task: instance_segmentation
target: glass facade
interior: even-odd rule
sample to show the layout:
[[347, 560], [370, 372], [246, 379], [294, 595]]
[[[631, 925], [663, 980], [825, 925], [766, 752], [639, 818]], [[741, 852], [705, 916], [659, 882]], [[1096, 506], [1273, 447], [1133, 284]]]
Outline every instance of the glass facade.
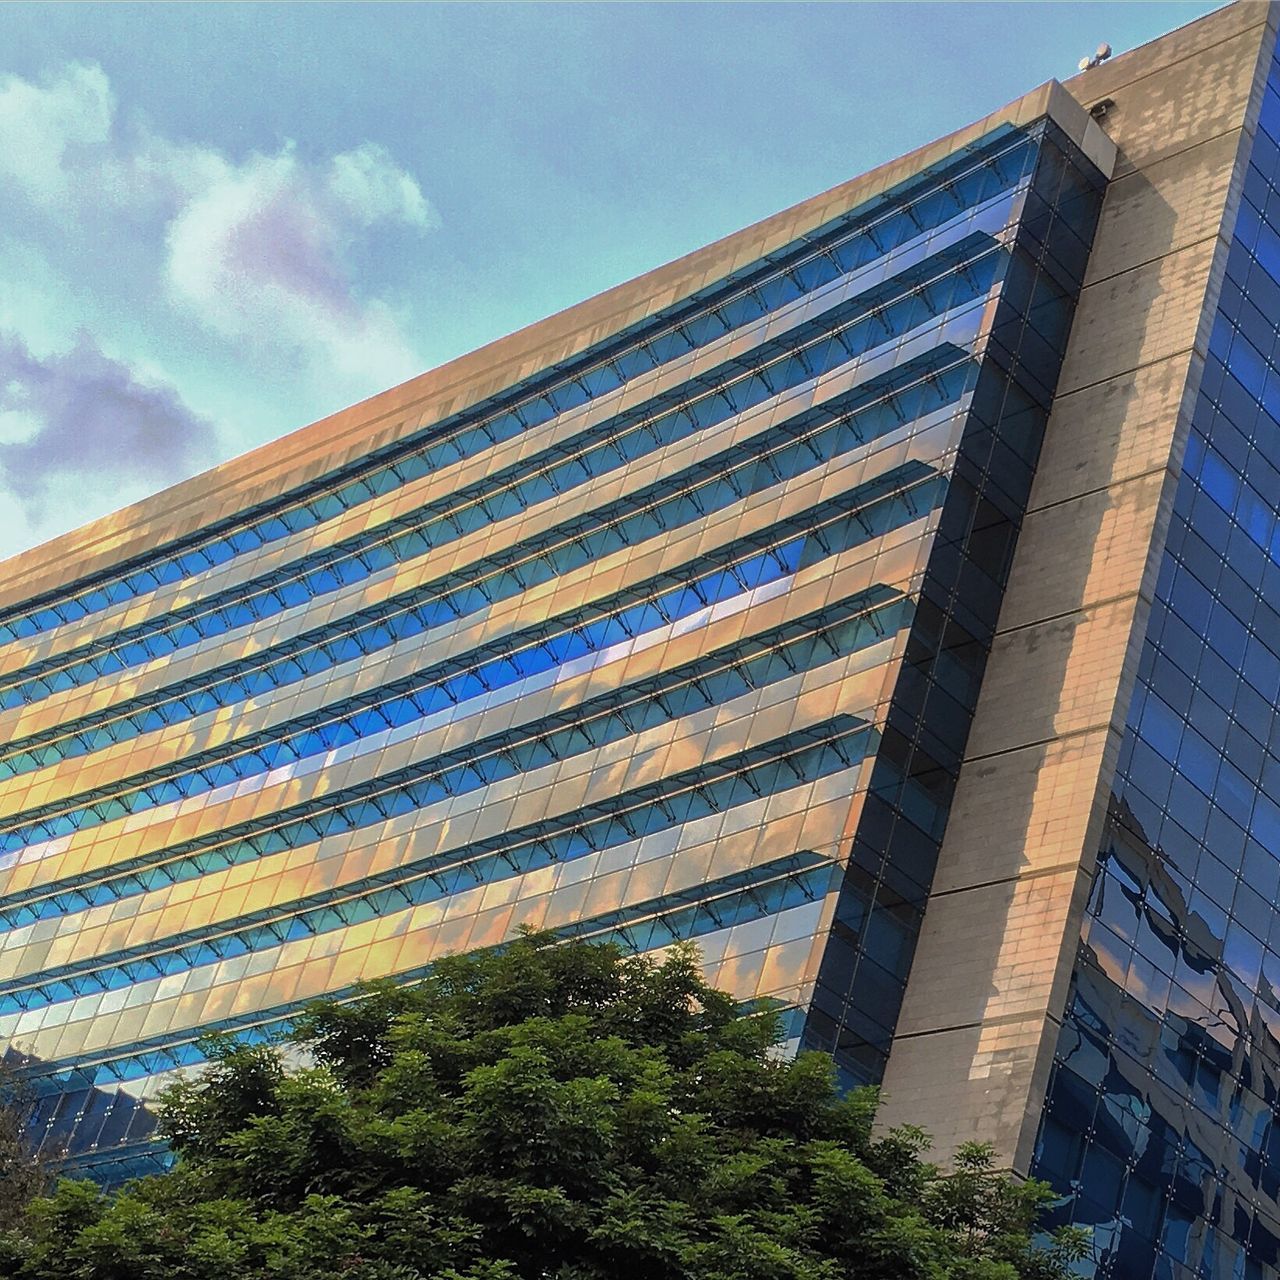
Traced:
[[95, 1176], [112, 1180], [164, 1162], [146, 1103], [178, 1071], [199, 1066], [201, 1037], [217, 1029], [270, 1038], [309, 1000], [388, 974], [410, 982], [451, 951], [499, 945], [522, 925], [610, 939], [641, 952], [697, 938], [713, 982], [790, 1008], [793, 1040], [832, 1051], [849, 1081], [880, 1078], [1105, 188], [1105, 178], [1050, 114], [981, 129], [882, 192], [830, 218], [546, 369], [239, 509], [4, 610], [0, 624], [0, 1031], [38, 1092], [37, 1137]]
[[1243, 188], [1146, 633], [1035, 1152], [1033, 1171], [1062, 1192], [1058, 1217], [1091, 1227], [1095, 1247], [1088, 1274], [1132, 1280], [1262, 1280], [1280, 1275], [1280, 858], [1280, 308], [1280, 63], [1272, 61], [1254, 139], [1242, 151]]

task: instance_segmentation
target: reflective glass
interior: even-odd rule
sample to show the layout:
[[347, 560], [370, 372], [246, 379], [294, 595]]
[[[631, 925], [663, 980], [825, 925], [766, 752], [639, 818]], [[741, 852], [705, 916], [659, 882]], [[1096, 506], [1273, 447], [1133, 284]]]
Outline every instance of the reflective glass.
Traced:
[[[442, 955], [501, 944], [522, 926], [610, 939], [637, 953], [696, 938], [710, 976], [744, 1000], [784, 1005], [790, 1039], [831, 1049], [846, 1079], [877, 1079], [897, 1013], [1100, 202], [1102, 179], [1049, 119], [999, 129], [774, 251], [738, 252], [742, 267], [570, 358], [435, 422], [404, 424], [398, 441], [291, 483], [269, 501], [229, 514], [0, 617], [0, 707], [13, 731], [0, 749], [0, 1026], [39, 1097], [37, 1132], [104, 1181], [163, 1164], [149, 1101], [168, 1079], [198, 1064], [207, 1032], [270, 1040], [313, 997], [350, 998], [369, 977], [422, 978]], [[1231, 557], [1242, 583], [1274, 537], [1263, 471], [1241, 465], [1250, 426], [1236, 445], [1205, 450], [1197, 494], [1242, 541]], [[1243, 800], [1262, 739], [1235, 739], [1228, 772], [1178, 727], [1181, 710], [1166, 698], [1149, 715], [1189, 794], [1210, 783], [1235, 795], [1233, 839], [1260, 846], [1268, 816]], [[1234, 592], [1178, 588], [1218, 626], [1213, 661], [1277, 681]], [[1191, 864], [1187, 884], [1206, 912], [1258, 914], [1233, 880]], [[1252, 316], [1222, 377], [1267, 390], [1271, 355]], [[1203, 974], [1170, 966], [1168, 986], [1204, 998]], [[1244, 933], [1228, 933], [1236, 966], [1266, 963]]]

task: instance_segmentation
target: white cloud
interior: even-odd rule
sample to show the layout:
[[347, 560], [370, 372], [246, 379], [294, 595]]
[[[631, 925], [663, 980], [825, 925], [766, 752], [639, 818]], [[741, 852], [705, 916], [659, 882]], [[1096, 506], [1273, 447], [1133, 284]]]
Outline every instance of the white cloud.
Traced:
[[383, 220], [424, 228], [437, 226], [437, 218], [413, 177], [396, 165], [384, 147], [368, 142], [352, 150], [335, 156], [331, 163], [326, 185], [334, 198], [346, 206], [366, 227]]
[[0, 452], [7, 445], [19, 445], [38, 436], [45, 424], [38, 415], [23, 408], [7, 407], [6, 402], [12, 399], [20, 402], [24, 398], [23, 389], [15, 382], [0, 388]]
[[225, 337], [250, 343], [258, 350], [289, 349], [309, 356], [344, 379], [365, 379], [368, 390], [408, 377], [421, 367], [386, 301], [362, 295], [345, 262], [348, 245], [359, 233], [381, 222], [424, 230], [434, 224], [434, 214], [414, 179], [394, 164], [382, 148], [368, 145], [334, 157], [325, 169], [305, 165], [291, 147], [271, 156], [256, 155], [237, 166], [225, 165], [219, 175], [185, 203], [168, 226], [167, 282], [174, 300]]
[[21, 548], [36, 534], [43, 535], [104, 513], [189, 474], [214, 458], [215, 425], [190, 410], [173, 387], [103, 353], [89, 335], [82, 334], [70, 350], [38, 357], [19, 338], [0, 334], [0, 428], [0, 474], [5, 492], [0, 492], [0, 555]]
[[37, 85], [12, 75], [0, 81], [0, 177], [38, 203], [55, 206], [69, 199], [75, 190], [77, 169], [86, 155], [109, 141], [115, 106], [108, 79], [99, 66], [71, 63]]
[[[305, 154], [289, 141], [272, 151], [237, 156], [213, 146], [170, 138], [134, 113], [119, 110], [109, 78], [99, 66], [70, 62], [43, 79], [0, 78], [0, 189], [18, 192], [19, 203], [0, 201], [0, 493], [0, 555], [136, 497], [216, 459], [211, 440], [244, 438], [229, 421], [217, 425], [188, 407], [199, 400], [157, 374], [167, 359], [156, 346], [168, 341], [168, 359], [206, 388], [221, 375], [250, 385], [255, 376], [293, 382], [295, 402], [337, 406], [413, 375], [424, 366], [394, 301], [354, 266], [375, 260], [386, 235], [424, 235], [439, 222], [417, 179], [371, 140], [339, 154]], [[110, 264], [116, 252], [127, 252], [129, 287], [113, 292]], [[83, 331], [90, 313], [98, 316], [104, 354], [98, 341]], [[94, 256], [95, 245], [112, 246], [112, 257]], [[208, 350], [199, 352], [199, 331], [209, 335]], [[104, 502], [84, 501], [89, 491], [104, 493]]]
[[303, 160], [290, 142], [271, 154], [254, 153], [240, 160], [211, 147], [172, 141], [141, 120], [119, 118], [111, 85], [100, 66], [73, 63], [37, 84], [13, 76], [0, 82], [0, 177], [7, 178], [64, 227], [101, 231], [115, 221], [121, 234], [152, 237], [162, 294], [186, 316], [235, 344], [245, 356], [276, 360], [287, 353], [340, 395], [364, 395], [417, 372], [421, 365], [390, 301], [365, 287], [349, 264], [354, 252], [388, 228], [422, 233], [437, 225], [436, 215], [414, 177], [373, 141], [316, 161]]

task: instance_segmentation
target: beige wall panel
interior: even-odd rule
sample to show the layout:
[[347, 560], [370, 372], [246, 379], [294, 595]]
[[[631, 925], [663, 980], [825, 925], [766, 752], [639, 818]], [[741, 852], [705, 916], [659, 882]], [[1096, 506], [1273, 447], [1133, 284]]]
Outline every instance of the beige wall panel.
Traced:
[[1055, 399], [1029, 504], [1029, 513], [1085, 495], [1110, 484], [1163, 470], [1180, 462], [1180, 456], [1170, 458], [1170, 426], [1181, 409], [1193, 357], [1184, 352]]
[[1134, 582], [1140, 580], [1149, 559], [1153, 556], [1152, 533], [1167, 488], [1165, 472], [1159, 471], [1029, 513], [1019, 536], [1019, 553], [1009, 582], [1006, 606], [999, 617], [1002, 632], [1012, 633], [1046, 619], [1059, 618], [1132, 591]]
[[897, 1036], [908, 1041], [925, 1033], [985, 1023], [997, 1024], [1046, 1012], [1045, 1000], [1058, 966], [1063, 931], [1078, 874], [1075, 866], [932, 897], [921, 939], [936, 938], [952, 948], [952, 962], [927, 992], [921, 989], [899, 1018]]
[[1134, 619], [1136, 596], [1130, 596], [998, 636], [991, 653], [966, 757], [968, 761], [1108, 725], [1113, 716], [1120, 673]]
[[[940, 865], [932, 889], [936, 896], [1010, 880], [1022, 875], [1040, 875], [1078, 864], [1095, 816], [1079, 797], [1098, 781], [1109, 734], [1105, 728], [970, 762], [963, 770], [952, 807], [953, 839], [949, 835], [946, 862]], [[908, 1002], [915, 999], [913, 986], [908, 992]]]
[[1206, 294], [1209, 266], [1217, 240], [1210, 239], [1162, 256], [1082, 290], [1058, 386], [1059, 396], [1130, 373], [1153, 362], [1190, 349], [1194, 342]]
[[1110, 184], [1085, 278], [1085, 288], [1150, 261], [1153, 247], [1163, 246], [1166, 252], [1181, 250], [1217, 235], [1239, 141], [1239, 130], [1233, 129], [1118, 177]]
[[933, 1143], [932, 1158], [944, 1159], [966, 1141], [990, 1142], [1011, 1164], [1017, 1151], [1017, 1167], [1026, 1168], [1030, 1153], [1022, 1154], [1023, 1134], [1034, 1129], [1038, 1116], [1030, 1111], [1028, 1099], [1044, 1095], [1052, 1055], [1042, 1050], [1056, 1038], [1057, 1026], [1050, 1020], [1031, 1015], [1002, 1024], [995, 1023], [955, 1028], [894, 1043], [894, 1070], [883, 1091], [882, 1119], [885, 1124], [908, 1123], [911, 1115], [927, 1114]]
[[1196, 143], [1239, 128], [1243, 112], [1258, 66], [1258, 53], [1268, 21], [1268, 4], [1255, 0], [1239, 0], [1148, 45], [1067, 80], [1064, 87], [1087, 107], [1108, 98], [1114, 103], [1103, 119], [1104, 128], [1120, 148], [1113, 177], [1120, 179], [1133, 168], [1146, 169]]

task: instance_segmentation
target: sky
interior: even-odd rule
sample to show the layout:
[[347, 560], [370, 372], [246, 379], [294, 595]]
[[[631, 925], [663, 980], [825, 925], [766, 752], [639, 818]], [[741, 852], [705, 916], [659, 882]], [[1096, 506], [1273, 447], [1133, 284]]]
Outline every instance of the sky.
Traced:
[[1065, 78], [1103, 40], [1120, 53], [1217, 6], [1201, 3], [422, 5], [398, 4], [9, 4], [0, 5], [0, 558], [9, 556], [461, 354], [816, 193], [979, 117], [1051, 77]]

